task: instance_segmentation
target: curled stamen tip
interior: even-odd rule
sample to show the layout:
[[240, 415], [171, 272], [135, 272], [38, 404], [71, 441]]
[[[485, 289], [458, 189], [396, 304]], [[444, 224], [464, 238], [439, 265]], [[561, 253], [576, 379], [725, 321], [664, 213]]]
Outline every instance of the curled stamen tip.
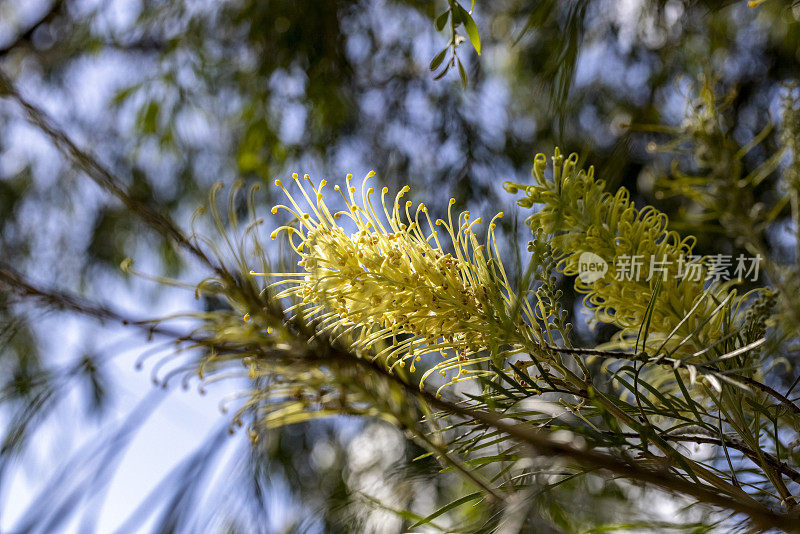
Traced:
[[279, 232], [275, 231], [273, 232], [270, 234], [271, 239], [276, 239]]
[[389, 190], [388, 187], [383, 187], [382, 190], [382, 194], [387, 194]]
[[374, 177], [376, 173], [374, 172], [376, 171], [372, 170], [367, 173], [367, 177]]
[[324, 178], [320, 183], [320, 188], [325, 186], [326, 184], [327, 186], [327, 182]]
[[310, 219], [310, 215], [306, 213], [304, 213], [303, 216], [303, 218], [307, 220], [308, 219]]
[[437, 225], [443, 225], [444, 223], [445, 222], [441, 219], [437, 219], [435, 223]]
[[456, 199], [454, 198], [450, 198], [449, 203], [450, 205], [454, 205], [456, 203]]
[[412, 201], [406, 201], [406, 207], [410, 207], [413, 204]]
[[334, 190], [339, 191], [340, 191], [340, 187], [338, 184], [334, 186]]
[[374, 192], [374, 188], [370, 187], [367, 192], [367, 195], [369, 195], [373, 193]]
[[353, 178], [353, 175], [348, 173], [346, 176], [346, 180], [349, 180]]
[[303, 176], [305, 180], [309, 180], [310, 182], [310, 175], [308, 174], [304, 174], [304, 176]]
[[350, 186], [349, 189], [350, 192], [353, 193], [357, 190], [356, 189], [354, 186]]
[[410, 187], [407, 185], [405, 185], [401, 190], [401, 194], [405, 194], [406, 192], [410, 191]]
[[500, 218], [504, 217], [504, 212], [499, 212], [496, 216], [496, 218]]
[[277, 187], [283, 187], [283, 185], [280, 179], [276, 179], [275, 182], [274, 182]]
[[[243, 317], [243, 321], [246, 322], [248, 322], [250, 319], [251, 318], [249, 313], [246, 313]], [[252, 274], [252, 271], [251, 272]]]
[[277, 207], [272, 207], [271, 209], [271, 213], [274, 214], [276, 214], [278, 210]]
[[297, 179], [299, 175], [298, 173], [294, 172], [295, 173], [291, 173], [293, 174], [291, 175], [293, 179]]

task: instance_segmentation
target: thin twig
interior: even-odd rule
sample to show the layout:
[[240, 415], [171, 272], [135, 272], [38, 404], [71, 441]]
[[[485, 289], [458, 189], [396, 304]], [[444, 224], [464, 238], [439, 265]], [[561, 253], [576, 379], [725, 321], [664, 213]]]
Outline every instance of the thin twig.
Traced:
[[722, 376], [726, 380], [738, 381], [745, 385], [752, 387], [773, 397], [794, 413], [800, 415], [800, 407], [779, 392], [767, 385], [748, 377], [736, 374], [724, 373], [720, 370], [710, 366], [689, 364], [678, 359], [659, 356], [655, 357], [650, 356], [643, 352], [634, 354], [615, 351], [608, 351], [596, 349], [559, 347], [548, 345], [547, 349], [561, 353], [577, 354], [609, 359], [617, 359], [642, 362], [653, 364], [671, 364], [675, 369], [693, 367], [705, 374]]
[[[683, 494], [702, 502], [747, 515], [759, 528], [782, 528], [788, 531], [798, 531], [800, 517], [778, 512], [754, 502], [739, 500], [717, 492], [711, 487], [689, 481], [667, 470], [654, 470], [611, 454], [583, 448], [549, 438], [547, 434], [523, 424], [512, 424], [504, 417], [441, 399], [432, 393], [408, 383], [376, 362], [360, 357], [338, 347], [326, 343], [318, 336], [312, 346], [306, 345], [306, 351], [289, 350], [280, 355], [285, 358], [307, 364], [317, 364], [322, 361], [330, 361], [353, 366], [383, 378], [399, 386], [411, 397], [420, 399], [435, 409], [469, 419], [497, 429], [530, 448], [532, 452], [546, 456], [566, 458], [579, 465], [593, 469], [600, 469], [636, 481], [644, 482], [666, 490]], [[132, 323], [121, 314], [102, 306], [93, 305], [81, 299], [64, 294], [44, 291], [4, 268], [0, 270], [0, 278], [10, 287], [18, 286], [19, 293], [38, 298], [47, 305], [69, 309], [98, 319], [119, 321], [125, 324], [143, 327], [141, 323]], [[296, 329], [295, 338], [301, 344], [311, 337], [307, 327], [295, 321], [287, 321], [287, 325]], [[272, 351], [260, 357], [272, 358], [284, 351]], [[158, 328], [159, 333], [167, 335], [176, 334]], [[192, 339], [188, 336], [178, 335], [178, 339]]]

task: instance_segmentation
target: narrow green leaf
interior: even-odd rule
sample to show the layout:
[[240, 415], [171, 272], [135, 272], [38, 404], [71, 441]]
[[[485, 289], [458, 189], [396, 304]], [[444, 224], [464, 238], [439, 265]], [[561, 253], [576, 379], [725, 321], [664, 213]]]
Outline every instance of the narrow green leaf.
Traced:
[[512, 378], [496, 365], [492, 363], [489, 364], [490, 369], [501, 377], [510, 385], [519, 391], [520, 391], [523, 396], [527, 396], [528, 392], [515, 380]]
[[456, 27], [462, 23], [462, 19], [461, 12], [465, 10], [462, 9], [458, 9], [461, 7], [456, 4], [456, 9], [451, 12], [453, 24]]
[[468, 460], [464, 462], [465, 465], [474, 466], [481, 466], [503, 461], [509, 461], [513, 462], [518, 460], [519, 456], [511, 454], [498, 454], [488, 456], [473, 458]]
[[489, 386], [493, 389], [498, 393], [503, 395], [509, 399], [513, 401], [520, 400], [513, 392], [496, 382], [489, 382]]
[[477, 26], [469, 12], [459, 5], [457, 8], [463, 22], [467, 34], [472, 44], [478, 55], [481, 55], [481, 44], [479, 32]]
[[466, 89], [468, 81], [466, 73], [462, 63], [458, 57], [457, 55], [456, 58], [458, 66], [459, 74], [461, 78], [463, 88]]
[[686, 403], [695, 415], [697, 421], [704, 421], [697, 409], [696, 403], [689, 393], [683, 381], [683, 379], [677, 369], [674, 369], [673, 372], [677, 383], [684, 397]]
[[126, 87], [116, 92], [112, 99], [112, 104], [115, 106], [119, 106], [125, 101], [137, 90], [137, 86], [132, 86]]
[[433, 59], [430, 64], [430, 70], [433, 71], [439, 67], [443, 61], [447, 52], [448, 48], [445, 48], [439, 52]]
[[438, 16], [435, 20], [435, 27], [437, 31], [442, 31], [446, 25], [450, 11], [448, 10]]
[[661, 291], [663, 278], [659, 277], [656, 280], [651, 297], [646, 310], [644, 320], [639, 329], [634, 350], [639, 351], [639, 342], [641, 339], [642, 345], [641, 351], [646, 351], [646, 344], [648, 337], [650, 324], [655, 307], [655, 304]]
[[521, 379], [537, 392], [541, 392], [541, 388], [536, 384], [536, 382], [531, 379], [527, 373], [527, 371], [520, 366], [515, 365], [514, 363], [510, 363], [510, 366], [517, 372]]
[[414, 529], [420, 526], [428, 523], [432, 520], [442, 515], [450, 510], [469, 502], [480, 498], [484, 495], [480, 492], [474, 492], [449, 503], [411, 526], [410, 529]]
[[412, 462], [415, 462], [425, 458], [427, 458], [433, 455], [433, 453], [431, 452], [426, 452], [412, 459]]
[[[380, 509], [389, 511], [408, 521], [426, 521], [421, 516], [411, 511], [407, 510], [390, 507], [383, 503], [379, 500], [364, 493], [359, 492], [358, 494], [368, 502]], [[442, 527], [431, 522], [429, 524], [438, 530], [445, 531]]]
[[448, 63], [444, 69], [437, 75], [434, 78], [434, 80], [439, 80], [445, 76], [449, 70], [450, 68], [450, 64]]
[[137, 118], [137, 124], [143, 133], [148, 134], [154, 134], [157, 132], [160, 113], [160, 105], [157, 101], [152, 100], [140, 109]]

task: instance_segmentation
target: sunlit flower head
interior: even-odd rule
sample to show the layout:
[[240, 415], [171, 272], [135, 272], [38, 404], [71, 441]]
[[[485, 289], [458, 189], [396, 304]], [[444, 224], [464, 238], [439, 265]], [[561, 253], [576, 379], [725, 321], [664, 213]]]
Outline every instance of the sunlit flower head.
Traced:
[[[297, 174], [293, 175], [304, 201], [297, 202], [279, 179], [275, 182], [285, 193], [290, 205], [278, 205], [271, 211], [286, 210], [294, 216], [299, 224], [280, 226], [272, 235], [273, 239], [285, 231], [292, 247], [301, 257], [299, 264], [305, 272], [271, 275], [285, 278], [272, 286], [289, 285], [277, 297], [298, 297], [299, 303], [293, 308], [318, 321], [322, 329], [341, 339], [349, 339], [356, 350], [371, 350], [373, 357], [383, 357], [392, 366], [404, 367], [410, 359], [410, 372], [425, 355], [435, 356], [434, 365], [422, 375], [421, 383], [435, 369], [455, 382], [482, 372], [468, 366], [487, 361], [488, 356], [475, 354], [500, 343], [513, 343], [503, 331], [503, 312], [514, 305], [514, 296], [500, 260], [494, 235], [495, 223], [503, 214], [499, 213], [489, 223], [485, 243], [480, 245], [475, 230], [482, 219], [471, 220], [469, 211], [462, 212], [454, 221], [452, 211], [456, 199], [450, 199], [447, 220], [432, 221], [426, 206], [402, 200], [410, 187], [404, 186], [387, 207], [388, 188], [383, 187], [378, 205], [375, 190], [367, 185], [374, 172], [370, 172], [362, 182], [359, 198], [348, 174], [345, 192], [338, 185], [333, 188], [343, 197], [347, 210], [331, 213], [324, 199], [325, 179], [316, 187], [307, 174], [302, 182]], [[348, 220], [356, 231], [350, 233], [341, 225]], [[525, 302], [521, 311], [528, 317], [532, 316]]]

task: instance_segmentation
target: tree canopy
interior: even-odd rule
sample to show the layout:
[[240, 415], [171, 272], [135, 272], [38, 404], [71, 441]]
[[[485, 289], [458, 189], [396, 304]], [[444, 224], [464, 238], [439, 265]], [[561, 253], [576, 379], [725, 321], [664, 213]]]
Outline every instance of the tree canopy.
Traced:
[[[9, 0], [0, 5], [0, 492], [2, 532], [126, 530], [252, 532], [536, 532], [797, 530], [800, 485], [798, 372], [800, 179], [800, 6], [779, 0], [722, 2], [691, 0], [450, 1], [170, 1]], [[160, 474], [156, 455], [137, 454], [137, 430], [174, 407], [177, 396], [204, 415], [211, 432], [190, 433], [193, 450]], [[153, 481], [122, 518], [108, 519], [103, 497], [132, 462]], [[161, 453], [178, 446], [180, 416], [162, 426]]]

